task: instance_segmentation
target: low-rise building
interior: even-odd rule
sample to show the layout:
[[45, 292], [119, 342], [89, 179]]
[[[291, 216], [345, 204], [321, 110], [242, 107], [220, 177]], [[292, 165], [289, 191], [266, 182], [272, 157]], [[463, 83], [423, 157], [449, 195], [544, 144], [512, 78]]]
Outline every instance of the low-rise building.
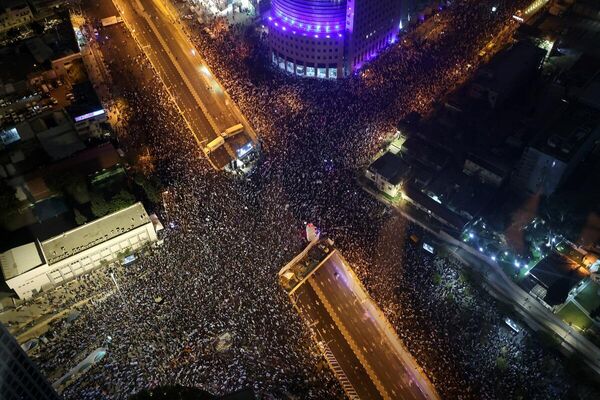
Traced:
[[19, 27], [29, 23], [33, 20], [33, 15], [28, 3], [26, 0], [2, 0], [0, 3], [0, 34], [11, 29]]
[[159, 241], [157, 233], [163, 227], [150, 218], [142, 204], [138, 202], [131, 206], [43, 241], [38, 240], [10, 249], [0, 255], [0, 266], [8, 287], [15, 291], [16, 295], [22, 299], [29, 298], [42, 290], [56, 286], [98, 267], [105, 263], [115, 262], [122, 256], [135, 251], [145, 245]]
[[387, 152], [373, 162], [365, 172], [365, 176], [374, 183], [377, 188], [381, 191], [392, 197], [396, 197], [399, 193], [402, 187], [403, 179], [410, 168], [409, 166], [401, 157], [390, 152]]
[[495, 108], [502, 105], [511, 97], [515, 95], [527, 85], [539, 72], [546, 53], [544, 50], [527, 41], [521, 41], [496, 55], [490, 62], [478, 71], [478, 75], [470, 86], [470, 95], [475, 98], [486, 100], [491, 108]]
[[73, 94], [74, 98], [71, 103], [66, 109], [72, 118], [76, 129], [82, 137], [97, 137], [101, 136], [103, 131], [102, 124], [107, 121], [107, 115], [90, 81], [86, 81], [79, 84], [73, 85]]
[[436, 200], [425, 194], [418, 189], [411, 185], [407, 185], [403, 190], [402, 196], [404, 200], [411, 204], [417, 209], [422, 211], [443, 224], [457, 232], [461, 232], [470, 220], [456, 213]]
[[489, 157], [485, 158], [475, 154], [470, 153], [465, 160], [463, 168], [463, 171], [466, 175], [478, 177], [482, 181], [492, 185], [498, 187], [502, 184], [509, 173], [509, 169], [504, 164]]

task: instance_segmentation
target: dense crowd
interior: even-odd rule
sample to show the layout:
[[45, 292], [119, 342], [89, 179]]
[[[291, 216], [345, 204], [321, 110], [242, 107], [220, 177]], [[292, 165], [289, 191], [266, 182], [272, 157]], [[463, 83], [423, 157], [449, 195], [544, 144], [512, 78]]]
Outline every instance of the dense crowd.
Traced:
[[[508, 22], [518, 2], [507, 1], [492, 17], [486, 7], [472, 7], [474, 1], [461, 0], [435, 18], [448, 29], [434, 41], [405, 40], [381, 56], [360, 75], [338, 82], [302, 80], [266, 69], [266, 51], [260, 36], [252, 29], [235, 25], [214, 39], [195, 28], [197, 47], [265, 143], [262, 158], [251, 175], [241, 178], [215, 172], [198, 156], [199, 151], [164, 89], [156, 85], [150, 65], [126, 48], [124, 31], [113, 33], [114, 43], [102, 44], [114, 81], [114, 94], [127, 102], [128, 115], [121, 141], [129, 154], [147, 150], [170, 194], [160, 212], [167, 229], [165, 244], [137, 260], [133, 266], [117, 268], [119, 292], [103, 272], [105, 285], [96, 285], [75, 295], [82, 298], [92, 296], [95, 300], [79, 307], [83, 313], [76, 320], [53, 325], [55, 339], [40, 345], [38, 363], [51, 379], [59, 378], [94, 349], [104, 345], [109, 349], [106, 357], [64, 389], [65, 399], [124, 398], [147, 387], [174, 383], [200, 387], [218, 395], [252, 386], [260, 398], [298, 398], [331, 399], [343, 397], [341, 388], [327, 368], [307, 330], [277, 282], [276, 272], [302, 249], [304, 222], [313, 222], [336, 243], [395, 326], [402, 339], [445, 399], [523, 398], [532, 399], [563, 398], [570, 387], [556, 358], [526, 334], [515, 335], [505, 326], [494, 302], [459, 278], [463, 267], [449, 258], [429, 256], [406, 238], [417, 229], [364, 193], [355, 181], [356, 172], [373, 156], [399, 119], [411, 111], [427, 114], [437, 99], [467, 78], [469, 69], [476, 67], [478, 50]], [[221, 337], [230, 337], [230, 346], [219, 346]]]

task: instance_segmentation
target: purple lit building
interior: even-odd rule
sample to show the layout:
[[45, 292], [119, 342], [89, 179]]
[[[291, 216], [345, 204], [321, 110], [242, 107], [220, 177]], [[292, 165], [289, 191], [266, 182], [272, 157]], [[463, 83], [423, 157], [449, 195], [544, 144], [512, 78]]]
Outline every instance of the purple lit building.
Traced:
[[335, 79], [346, 76], [358, 69], [366, 62], [370, 61], [382, 50], [396, 40], [399, 31], [401, 7], [401, 0], [272, 0], [272, 8], [267, 18], [269, 25], [269, 43], [271, 50], [272, 62], [286, 72], [300, 76]]

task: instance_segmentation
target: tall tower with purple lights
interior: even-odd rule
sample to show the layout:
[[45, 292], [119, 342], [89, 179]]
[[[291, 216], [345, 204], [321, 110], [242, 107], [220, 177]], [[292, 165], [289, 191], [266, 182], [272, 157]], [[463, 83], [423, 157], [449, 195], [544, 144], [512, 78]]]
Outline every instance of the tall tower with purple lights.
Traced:
[[269, 25], [269, 41], [272, 62], [284, 71], [297, 76], [336, 79], [350, 74], [372, 59], [381, 51], [396, 40], [400, 23], [401, 0], [272, 0], [272, 8], [267, 17]]

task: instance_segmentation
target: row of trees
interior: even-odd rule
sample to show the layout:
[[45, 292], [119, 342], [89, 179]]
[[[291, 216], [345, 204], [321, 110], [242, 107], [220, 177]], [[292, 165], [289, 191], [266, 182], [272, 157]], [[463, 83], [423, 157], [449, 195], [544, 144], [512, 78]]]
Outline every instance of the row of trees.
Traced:
[[[62, 194], [72, 201], [71, 203], [83, 205], [89, 202], [90, 206], [90, 210], [94, 217], [98, 218], [119, 210], [132, 204], [136, 201], [136, 197], [128, 189], [141, 191], [148, 201], [155, 204], [160, 202], [160, 184], [156, 178], [149, 178], [140, 173], [134, 173], [132, 181], [133, 185], [127, 184], [127, 180], [120, 182], [116, 182], [114, 186], [121, 186], [121, 189], [116, 193], [112, 194], [110, 190], [103, 190], [96, 188], [90, 188], [85, 176], [77, 173], [71, 174], [62, 174], [50, 177], [46, 179], [48, 186], [54, 191]], [[80, 207], [74, 206], [75, 222], [80, 225], [88, 221], [88, 217], [82, 212]]]

